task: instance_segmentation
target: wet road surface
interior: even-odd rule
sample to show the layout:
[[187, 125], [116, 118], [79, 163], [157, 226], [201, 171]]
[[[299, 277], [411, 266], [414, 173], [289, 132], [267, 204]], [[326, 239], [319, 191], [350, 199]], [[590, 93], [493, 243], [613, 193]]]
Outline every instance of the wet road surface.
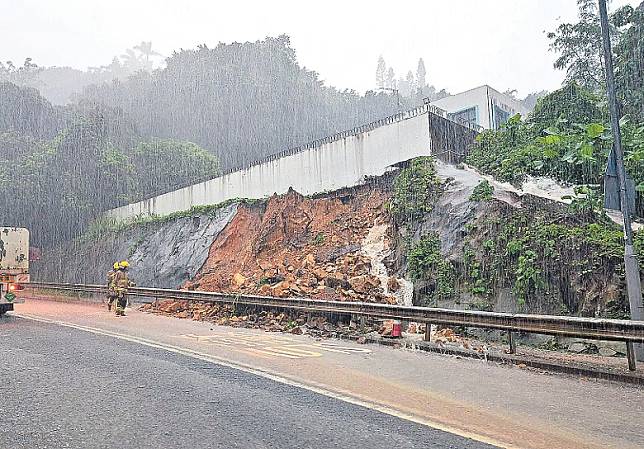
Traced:
[[235, 328], [204, 322], [161, 316], [129, 309], [127, 318], [116, 318], [100, 304], [74, 301], [54, 301], [41, 297], [16, 306], [16, 311], [9, 321], [0, 321], [0, 335], [6, 334], [4, 325], [19, 316], [47, 323], [55, 323], [69, 332], [83, 330], [82, 334], [109, 336], [113, 341], [125, 341], [162, 350], [212, 365], [224, 366], [354, 404], [450, 433], [499, 446], [537, 449], [604, 448], [637, 449], [644, 447], [644, 433], [639, 425], [625, 425], [625, 418], [630, 422], [644, 422], [644, 388], [612, 382], [589, 380], [579, 376], [558, 375], [478, 360], [329, 339], [315, 339], [308, 336], [266, 332], [256, 329]]
[[8, 317], [0, 325], [0, 351], [2, 355], [0, 391], [0, 448], [23, 448], [268, 448], [487, 448], [491, 446], [335, 399], [213, 363], [130, 342], [55, 325]]

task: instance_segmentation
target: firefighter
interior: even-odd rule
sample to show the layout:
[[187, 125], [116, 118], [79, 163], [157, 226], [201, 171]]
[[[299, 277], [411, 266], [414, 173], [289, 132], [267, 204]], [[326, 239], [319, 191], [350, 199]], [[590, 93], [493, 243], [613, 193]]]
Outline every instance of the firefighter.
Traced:
[[119, 262], [119, 268], [114, 277], [113, 283], [116, 296], [116, 306], [115, 311], [117, 316], [125, 316], [125, 308], [127, 304], [127, 294], [128, 288], [135, 285], [129, 278], [128, 272], [129, 264], [127, 261], [123, 261]]
[[113, 282], [117, 272], [119, 269], [119, 263], [115, 262], [112, 269], [107, 273], [107, 286], [108, 290], [107, 295], [107, 305], [108, 311], [111, 311], [112, 306], [116, 299], [116, 291], [115, 293]]

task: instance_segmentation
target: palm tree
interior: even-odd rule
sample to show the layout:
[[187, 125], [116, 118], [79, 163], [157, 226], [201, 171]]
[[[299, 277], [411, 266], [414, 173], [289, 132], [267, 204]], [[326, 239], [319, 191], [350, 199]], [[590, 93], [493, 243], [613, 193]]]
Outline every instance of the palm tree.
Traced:
[[152, 68], [150, 62], [150, 56], [161, 56], [161, 54], [157, 52], [152, 50], [152, 41], [143, 41], [134, 47], [134, 49], [139, 51], [145, 58], [146, 69], [150, 70]]
[[142, 63], [141, 57], [135, 53], [133, 49], [127, 49], [125, 53], [120, 56], [123, 62], [123, 66], [128, 68], [129, 71], [134, 72], [138, 71], [141, 67]]

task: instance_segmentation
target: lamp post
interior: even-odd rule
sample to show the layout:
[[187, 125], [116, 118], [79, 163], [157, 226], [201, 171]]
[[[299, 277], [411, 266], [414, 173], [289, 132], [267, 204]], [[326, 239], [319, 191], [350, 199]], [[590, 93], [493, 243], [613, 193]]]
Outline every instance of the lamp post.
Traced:
[[[624, 259], [625, 263], [625, 272], [630, 311], [632, 320], [642, 320], [644, 312], [642, 304], [642, 297], [639, 264], [633, 245], [633, 234], [626, 190], [626, 175], [623, 158], [623, 152], [619, 122], [620, 118], [616, 94], [608, 17], [607, 13], [606, 0], [599, 0], [599, 9], [601, 25], [606, 78], [606, 87], [608, 96], [611, 119], [611, 127], [614, 140], [613, 149], [616, 165], [620, 196], [620, 208], [622, 213], [624, 225], [625, 247]], [[634, 369], [635, 360], [644, 361], [644, 343], [627, 343], [627, 349], [630, 369]]]

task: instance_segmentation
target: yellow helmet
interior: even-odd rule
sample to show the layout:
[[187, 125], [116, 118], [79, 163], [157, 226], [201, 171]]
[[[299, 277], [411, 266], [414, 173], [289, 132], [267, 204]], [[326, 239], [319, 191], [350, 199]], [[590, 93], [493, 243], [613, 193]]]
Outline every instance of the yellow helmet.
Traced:
[[123, 269], [127, 268], [129, 267], [129, 263], [126, 261], [122, 261], [119, 263], [119, 267]]
[[113, 265], [113, 269], [116, 270], [118, 270], [120, 266], [119, 263], [120, 262], [115, 262]]

